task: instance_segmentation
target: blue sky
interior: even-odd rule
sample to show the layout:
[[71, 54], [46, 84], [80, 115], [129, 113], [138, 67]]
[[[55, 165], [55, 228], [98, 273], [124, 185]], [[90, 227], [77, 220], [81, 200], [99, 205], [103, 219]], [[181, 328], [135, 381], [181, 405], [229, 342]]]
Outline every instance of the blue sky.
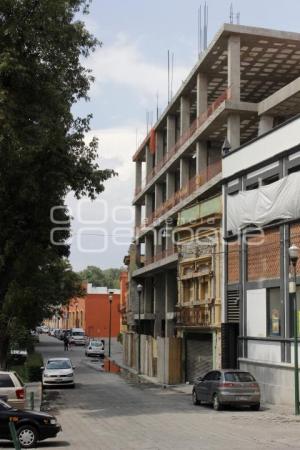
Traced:
[[[91, 68], [96, 79], [90, 93], [91, 100], [87, 103], [81, 103], [74, 108], [75, 113], [81, 115], [93, 113], [92, 134], [99, 137], [99, 160], [102, 168], [113, 168], [119, 173], [119, 177], [109, 181], [98, 203], [83, 202], [79, 204], [69, 195], [68, 200], [74, 219], [73, 225], [74, 239], [71, 249], [71, 261], [75, 270], [79, 270], [91, 264], [104, 268], [121, 266], [131, 240], [133, 217], [131, 206], [134, 187], [134, 164], [130, 161], [137, 145], [145, 135], [146, 127], [146, 111], [152, 111], [155, 117], [157, 92], [159, 97], [159, 109], [166, 107], [167, 93], [167, 49], [174, 53], [174, 92], [197, 61], [197, 10], [202, 2], [191, 0], [154, 0], [150, 1], [134, 0], [93, 0], [89, 15], [84, 17], [87, 27], [104, 44], [84, 63]], [[240, 24], [299, 32], [300, 0], [287, 0], [283, 3], [276, 0], [240, 0], [232, 2], [235, 12], [240, 11]], [[224, 22], [229, 22], [230, 1], [220, 0], [208, 0], [209, 14], [208, 43]]]

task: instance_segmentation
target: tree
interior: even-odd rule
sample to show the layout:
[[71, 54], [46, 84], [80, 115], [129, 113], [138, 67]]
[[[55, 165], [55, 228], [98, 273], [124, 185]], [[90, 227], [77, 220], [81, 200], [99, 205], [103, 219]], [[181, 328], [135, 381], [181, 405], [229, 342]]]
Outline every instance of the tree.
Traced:
[[[96, 160], [98, 144], [94, 138], [88, 145], [83, 138], [90, 128], [91, 116], [80, 118], [72, 114], [72, 106], [81, 99], [88, 99], [88, 90], [93, 79], [89, 71], [82, 65], [81, 60], [92, 52], [99, 43], [86, 29], [83, 22], [75, 19], [80, 12], [88, 13], [89, 0], [2, 0], [0, 6], [0, 234], [0, 366], [4, 363], [9, 345], [10, 327], [11, 323], [21, 323], [31, 327], [48, 313], [51, 306], [63, 303], [80, 291], [78, 279], [72, 272], [67, 262], [69, 247], [66, 241], [70, 235], [70, 216], [64, 204], [66, 194], [72, 190], [78, 198], [85, 195], [93, 199], [104, 190], [104, 182], [115, 173], [110, 169], [101, 170]], [[64, 221], [63, 229], [52, 232], [55, 226], [51, 219], [51, 211], [55, 206], [55, 220]]]
[[79, 276], [82, 281], [87, 281], [95, 286], [104, 286], [110, 289], [118, 289], [120, 285], [119, 279], [122, 269], [113, 268], [102, 270], [98, 267], [94, 266], [87, 266], [87, 268], [78, 273]]

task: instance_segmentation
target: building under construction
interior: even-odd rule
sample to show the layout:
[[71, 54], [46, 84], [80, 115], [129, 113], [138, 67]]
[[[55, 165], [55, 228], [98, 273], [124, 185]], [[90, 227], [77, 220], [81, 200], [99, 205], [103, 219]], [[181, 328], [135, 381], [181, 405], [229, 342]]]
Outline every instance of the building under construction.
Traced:
[[[124, 363], [141, 370], [144, 374], [157, 377], [163, 384], [190, 381], [208, 369], [222, 366], [222, 353], [235, 364], [239, 364], [238, 341], [240, 334], [240, 297], [235, 294], [233, 301], [228, 293], [240, 290], [241, 280], [237, 279], [232, 289], [228, 289], [228, 260], [224, 258], [222, 231], [226, 218], [222, 217], [224, 197], [222, 186], [222, 158], [242, 148], [253, 140], [279, 126], [299, 112], [300, 34], [231, 24], [225, 24], [220, 29], [148, 135], [133, 156], [136, 169], [136, 185], [133, 203], [135, 210], [135, 239], [130, 251], [129, 276], [130, 283], [127, 310], [128, 329], [124, 337]], [[239, 162], [239, 171], [246, 170], [248, 162], [242, 158]], [[229, 333], [226, 322], [229, 317], [236, 324]], [[143, 285], [139, 300], [137, 284]], [[137, 337], [141, 335], [140, 352]], [[232, 188], [230, 180], [225, 189]], [[225, 304], [224, 287], [227, 296]]]

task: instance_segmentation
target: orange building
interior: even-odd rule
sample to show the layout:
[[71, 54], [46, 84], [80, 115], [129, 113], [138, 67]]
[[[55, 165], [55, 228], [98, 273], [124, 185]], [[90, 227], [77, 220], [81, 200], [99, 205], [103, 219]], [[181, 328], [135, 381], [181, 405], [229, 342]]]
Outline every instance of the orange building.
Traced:
[[63, 322], [63, 328], [72, 328], [76, 327], [84, 329], [86, 335], [90, 337], [109, 337], [109, 327], [110, 305], [109, 297], [112, 296], [111, 309], [111, 336], [116, 338], [120, 331], [120, 321], [121, 317], [120, 310], [120, 291], [116, 289], [109, 290], [107, 287], [94, 287], [89, 282], [86, 286], [86, 295], [81, 298], [76, 298], [71, 300], [68, 307], [65, 307], [62, 313], [64, 319]]

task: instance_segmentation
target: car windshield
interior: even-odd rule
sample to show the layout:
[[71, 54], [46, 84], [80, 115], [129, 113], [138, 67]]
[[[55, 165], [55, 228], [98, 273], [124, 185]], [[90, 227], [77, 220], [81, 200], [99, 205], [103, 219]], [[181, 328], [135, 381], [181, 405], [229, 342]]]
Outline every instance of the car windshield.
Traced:
[[71, 365], [69, 361], [67, 360], [51, 360], [53, 361], [48, 361], [47, 366], [46, 365], [47, 370], [64, 369], [70, 369], [71, 367]]
[[72, 332], [72, 336], [84, 336], [84, 333], [83, 332], [75, 331], [77, 332]]
[[94, 341], [90, 343], [90, 346], [95, 347], [101, 347], [103, 345], [102, 342], [98, 342]]
[[254, 382], [255, 380], [255, 379], [250, 373], [246, 372], [226, 372], [225, 375], [225, 381], [234, 382]]
[[9, 410], [13, 409], [12, 407], [2, 400], [0, 400], [0, 410]]

